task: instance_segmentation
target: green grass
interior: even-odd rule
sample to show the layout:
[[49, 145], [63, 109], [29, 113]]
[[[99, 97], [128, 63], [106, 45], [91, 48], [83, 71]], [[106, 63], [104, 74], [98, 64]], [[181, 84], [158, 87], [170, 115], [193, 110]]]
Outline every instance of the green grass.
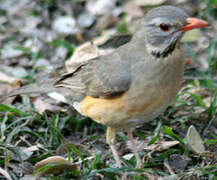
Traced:
[[[59, 105], [65, 110], [56, 112], [47, 111], [40, 115], [32, 104], [33, 100], [30, 96], [23, 96], [17, 99], [13, 105], [0, 104], [0, 168], [6, 171], [12, 179], [17, 180], [26, 175], [23, 164], [28, 163], [27, 168], [32, 175], [48, 170], [52, 170], [59, 163], [51, 163], [33, 171], [33, 166], [40, 161], [53, 156], [60, 156], [64, 158], [72, 165], [76, 165], [76, 168], [66, 168], [55, 175], [47, 175], [46, 179], [52, 180], [63, 179], [100, 179], [115, 180], [119, 177], [121, 173], [126, 172], [131, 179], [139, 180], [148, 179], [148, 177], [170, 179], [174, 178], [165, 166], [170, 156], [176, 154], [191, 158], [189, 165], [183, 170], [175, 172], [177, 178], [182, 179], [206, 179], [213, 180], [217, 179], [217, 163], [216, 158], [217, 150], [217, 136], [213, 130], [213, 124], [217, 117], [217, 65], [216, 50], [217, 34], [213, 33], [213, 37], [209, 37], [209, 48], [206, 50], [207, 56], [208, 68], [206, 72], [199, 68], [194, 72], [188, 72], [186, 76], [190, 77], [194, 76], [197, 81], [192, 80], [188, 80], [185, 87], [162, 117], [143, 126], [134, 131], [134, 135], [141, 141], [151, 145], [162, 140], [166, 141], [177, 140], [179, 144], [168, 149], [158, 152], [154, 152], [150, 155], [150, 151], [144, 150], [140, 151], [140, 155], [144, 160], [143, 169], [135, 169], [135, 158], [134, 156], [128, 160], [121, 158], [124, 163], [124, 167], [120, 168], [115, 168], [114, 161], [108, 146], [105, 142], [105, 127], [94, 122], [88, 118], [81, 117], [76, 114], [65, 104]], [[186, 132], [191, 124], [195, 125], [202, 137], [206, 145], [206, 149], [209, 153], [201, 155], [196, 154], [190, 151], [185, 139]], [[204, 8], [199, 15], [210, 21], [214, 21], [217, 16], [215, 11], [217, 7], [215, 0], [203, 0]], [[75, 48], [67, 38], [63, 39], [57, 38], [50, 42], [49, 46], [58, 47], [63, 46], [68, 50], [67, 54], [67, 58], [73, 54]], [[39, 58], [43, 58], [43, 54], [41, 50], [34, 52], [30, 49], [21, 45], [15, 47], [23, 52], [27, 59], [35, 64]], [[129, 150], [125, 145], [127, 139], [124, 133], [120, 133], [117, 138], [119, 143], [120, 150], [124, 155], [129, 154]], [[29, 75], [25, 78], [31, 83], [35, 81], [35, 76], [42, 67], [28, 68]], [[198, 56], [192, 49], [192, 44], [185, 44], [186, 51], [196, 64]], [[117, 28], [118, 32], [126, 32], [127, 28], [124, 16]], [[44, 8], [55, 4], [54, 0], [49, 0], [46, 2], [41, 2]], [[3, 44], [11, 41], [10, 37], [2, 40]], [[31, 151], [24, 148], [36, 148]], [[4, 175], [0, 174], [0, 179], [4, 179]], [[210, 98], [207, 104], [207, 97]], [[11, 37], [13, 40], [17, 38]]]

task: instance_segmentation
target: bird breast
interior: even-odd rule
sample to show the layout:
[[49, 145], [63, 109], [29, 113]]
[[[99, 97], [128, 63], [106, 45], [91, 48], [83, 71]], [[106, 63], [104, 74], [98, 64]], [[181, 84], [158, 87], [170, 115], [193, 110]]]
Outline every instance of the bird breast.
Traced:
[[117, 128], [122, 127], [135, 125], [145, 123], [143, 122], [149, 121], [155, 118], [164, 111], [171, 101], [176, 95], [179, 89], [182, 79], [184, 66], [179, 53], [175, 56], [171, 57], [161, 60], [156, 60], [150, 59], [150, 60], [138, 62], [132, 65], [132, 82], [129, 90], [124, 93], [120, 96], [114, 98], [108, 99], [104, 99], [94, 98], [87, 96], [81, 101], [80, 106], [80, 111], [82, 114], [91, 118], [99, 123], [104, 124], [108, 126]]

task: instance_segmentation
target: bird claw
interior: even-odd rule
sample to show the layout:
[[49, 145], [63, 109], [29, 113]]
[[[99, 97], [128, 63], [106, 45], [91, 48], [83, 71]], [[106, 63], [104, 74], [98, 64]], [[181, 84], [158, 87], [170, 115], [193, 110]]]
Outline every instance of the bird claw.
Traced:
[[135, 165], [136, 169], [142, 169], [143, 167], [142, 163], [137, 161], [136, 166]]

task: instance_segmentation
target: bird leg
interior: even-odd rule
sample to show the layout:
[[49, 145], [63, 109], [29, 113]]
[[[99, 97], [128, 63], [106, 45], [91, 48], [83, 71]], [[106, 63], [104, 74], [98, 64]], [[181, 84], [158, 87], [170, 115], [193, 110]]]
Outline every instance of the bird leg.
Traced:
[[115, 145], [116, 135], [116, 130], [114, 128], [108, 127], [107, 126], [106, 136], [106, 140], [109, 145], [112, 152], [114, 158], [118, 167], [121, 167], [121, 163], [120, 158]]
[[131, 148], [131, 149], [133, 152], [135, 156], [136, 160], [136, 168], [142, 168], [142, 162], [137, 150], [137, 146], [135, 142], [133, 136], [132, 131], [129, 127], [129, 129], [127, 129], [127, 136], [129, 140]]

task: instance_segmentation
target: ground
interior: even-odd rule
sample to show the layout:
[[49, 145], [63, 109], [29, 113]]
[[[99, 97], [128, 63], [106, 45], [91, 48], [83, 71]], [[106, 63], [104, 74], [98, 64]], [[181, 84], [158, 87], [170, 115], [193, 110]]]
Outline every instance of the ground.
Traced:
[[[181, 90], [165, 113], [153, 121], [135, 129], [134, 132], [143, 162], [143, 169], [135, 169], [135, 159], [129, 148], [126, 136], [123, 132], [118, 132], [118, 145], [120, 154], [124, 163], [123, 168], [116, 168], [115, 163], [108, 146], [105, 142], [105, 133], [106, 127], [96, 123], [90, 119], [80, 115], [69, 105], [53, 99], [45, 95], [27, 95], [12, 97], [1, 102], [0, 111], [0, 179], [50, 179], [119, 179], [122, 172], [127, 172], [129, 179], [207, 179], [212, 180], [217, 179], [217, 55], [216, 45], [217, 39], [217, 4], [215, 0], [207, 0], [195, 1], [191, 0], [177, 1], [161, 0], [152, 2], [144, 0], [129, 1], [121, 0], [99, 0], [95, 1], [71, 0], [39, 0], [35, 1], [27, 0], [0, 0], [0, 42], [1, 46], [0, 55], [0, 99], [10, 91], [22, 85], [44, 80], [55, 75], [66, 70], [70, 71], [70, 63], [85, 58], [91, 58], [106, 53], [128, 41], [136, 28], [137, 21], [150, 8], [164, 4], [176, 5], [185, 9], [191, 16], [202, 18], [210, 23], [210, 27], [201, 30], [193, 31], [185, 36], [182, 42], [182, 46], [186, 51], [186, 70]], [[86, 44], [79, 48], [78, 47], [88, 41], [94, 42]]]

